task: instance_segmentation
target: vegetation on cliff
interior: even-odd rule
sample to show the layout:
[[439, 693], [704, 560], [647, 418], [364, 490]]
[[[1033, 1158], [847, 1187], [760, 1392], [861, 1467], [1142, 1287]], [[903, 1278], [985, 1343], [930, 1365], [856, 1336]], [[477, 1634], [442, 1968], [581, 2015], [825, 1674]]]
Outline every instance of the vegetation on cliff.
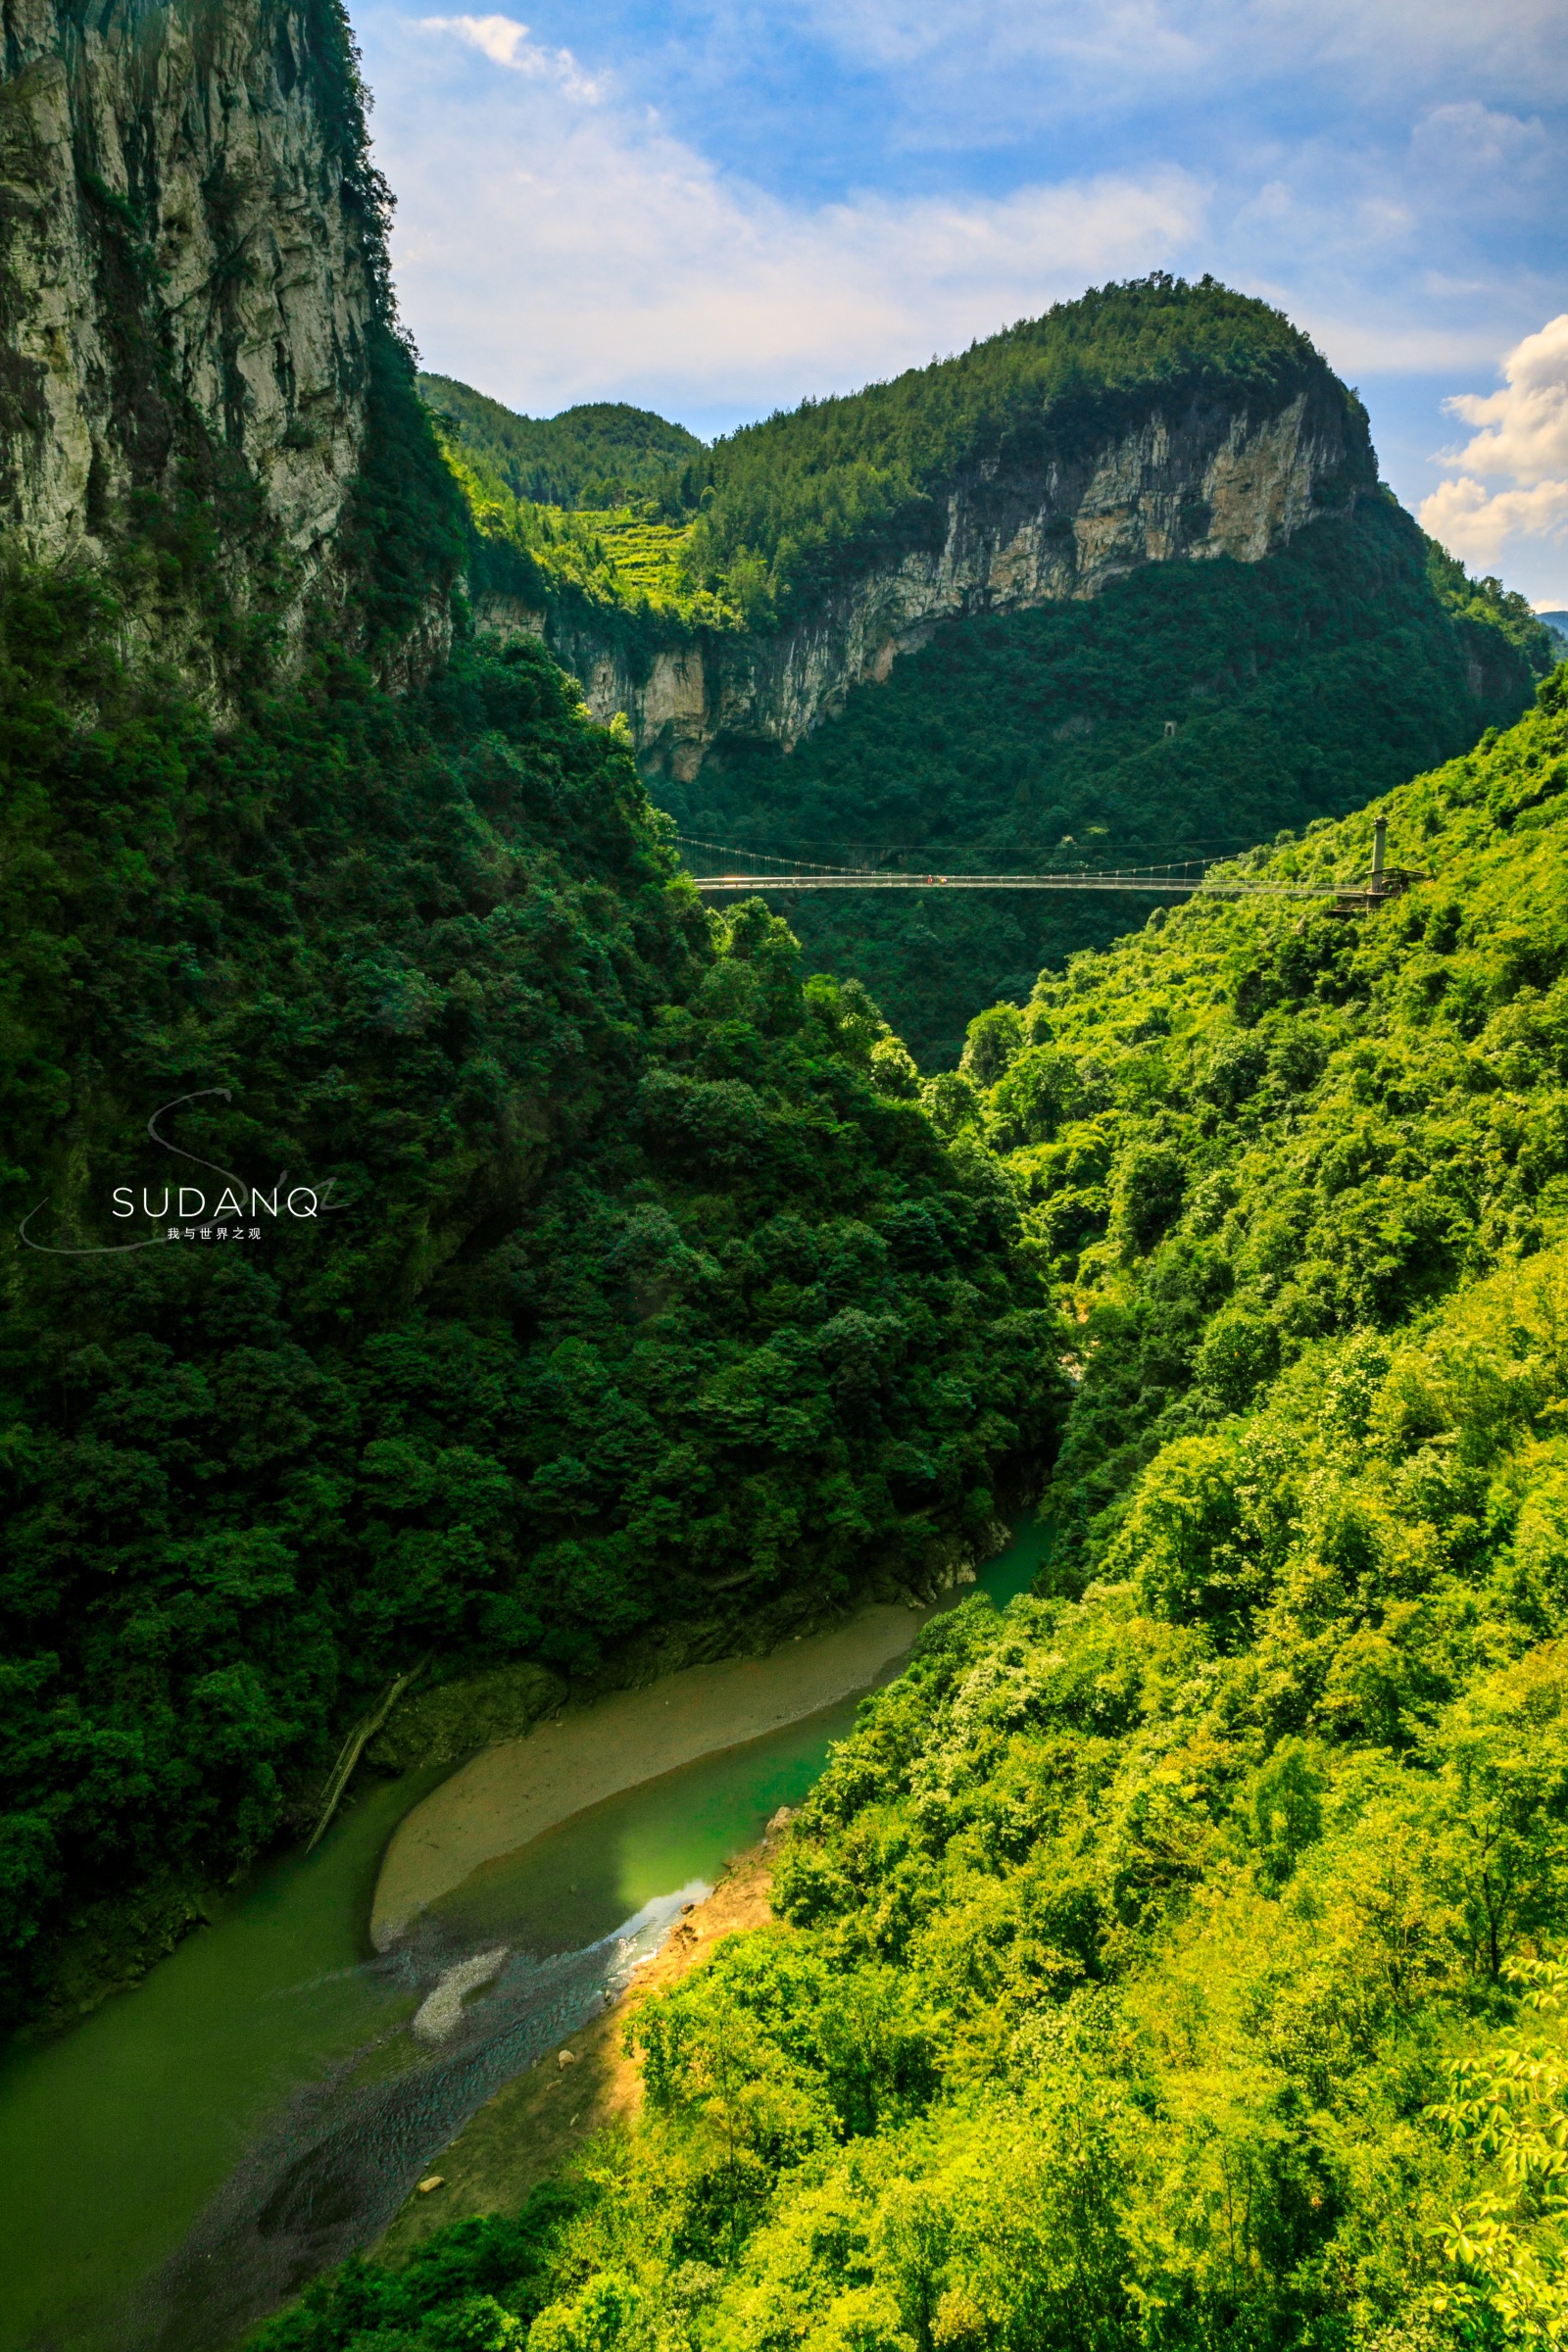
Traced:
[[[1469, 578], [1388, 498], [1360, 502], [1352, 517], [1315, 522], [1263, 562], [1149, 564], [1091, 599], [1026, 612], [954, 620], [783, 758], [723, 748], [692, 784], [658, 787], [686, 832], [758, 851], [941, 870], [1052, 870], [1200, 860], [1348, 810], [1520, 713], [1546, 660], [1545, 637], [1520, 598]], [[1024, 1003], [1039, 969], [1143, 922], [1148, 897], [934, 893], [894, 899], [777, 896], [812, 962], [862, 980], [926, 1067], [956, 1064], [977, 998], [1004, 995]]]
[[[693, 782], [662, 777], [657, 793], [691, 835], [764, 853], [974, 870], [1198, 859], [1342, 813], [1518, 716], [1551, 659], [1549, 638], [1521, 598], [1466, 575], [1375, 483], [1360, 408], [1279, 313], [1215, 285], [1158, 278], [1102, 289], [893, 383], [765, 420], [654, 477], [659, 421], [619, 410], [572, 411], [548, 425], [514, 419], [532, 464], [559, 426], [576, 456], [561, 463], [557, 506], [530, 502], [522, 455], [503, 465], [493, 405], [443, 384], [456, 425], [448, 456], [469, 503], [469, 582], [482, 608], [510, 598], [545, 628], [588, 626], [636, 662], [698, 625], [767, 632], [802, 598], [920, 543], [947, 483], [984, 459], [1001, 484], [1043, 484], [1048, 465], [1069, 467], [1158, 410], [1178, 421], [1185, 403], [1248, 413], [1304, 395], [1346, 450], [1344, 482], [1319, 485], [1330, 512], [1263, 561], [1148, 564], [1087, 601], [954, 619], [793, 748], [720, 740]], [[1147, 900], [934, 894], [927, 901], [779, 898], [813, 962], [862, 981], [925, 1065], [956, 1063], [975, 1003], [1000, 994], [1025, 999], [1038, 969], [1141, 920]], [[635, 440], [643, 496], [617, 451]], [[587, 509], [588, 486], [621, 505]]]
[[61, 1975], [73, 1931], [115, 1927], [145, 1893], [156, 1944], [204, 1881], [233, 1873], [310, 1800], [346, 1722], [394, 1672], [518, 1656], [583, 1670], [639, 1628], [819, 1613], [868, 1578], [933, 1574], [990, 1521], [999, 1467], [1044, 1449], [1055, 1404], [1054, 1322], [1004, 1243], [1014, 1205], [985, 1154], [942, 1142], [916, 1101], [913, 1066], [861, 994], [801, 977], [791, 937], [758, 906], [713, 918], [679, 872], [619, 732], [593, 727], [572, 685], [531, 641], [496, 657], [467, 644], [453, 590], [469, 523], [416, 385], [385, 270], [389, 194], [368, 164], [354, 49], [337, 0], [312, 0], [309, 74], [368, 267], [374, 312], [361, 360], [365, 450], [321, 600], [290, 642], [298, 589], [265, 497], [162, 357], [136, 205], [107, 207], [105, 298], [128, 357], [117, 392], [170, 428], [131, 439], [132, 494], [96, 519], [106, 555], [96, 567], [8, 565], [0, 589], [0, 1099], [4, 1113], [0, 1449], [0, 2010], [93, 1994], [102, 1977]]
[[[1389, 796], [1393, 856], [1427, 877], [1372, 917], [1336, 922], [1294, 902], [1191, 905], [974, 1023], [962, 1073], [930, 1084], [937, 1116], [992, 1152], [1077, 1314], [1079, 1386], [1053, 1500], [1064, 1530], [1050, 1591], [998, 1614], [978, 1600], [928, 1629], [911, 1671], [869, 1701], [794, 1828], [776, 1880], [780, 1929], [740, 1937], [637, 2018], [645, 2110], [517, 2216], [459, 2225], [395, 2272], [354, 2264], [263, 2332], [267, 2352], [528, 2345], [536, 2352], [813, 2346], [817, 2352], [1236, 2345], [1396, 2352], [1560, 2343], [1568, 2319], [1561, 2187], [1567, 2128], [1568, 1459], [1568, 669], [1512, 733]], [[1360, 815], [1252, 862], [1295, 881], [1364, 866], [1370, 819]]]
[[563, 622], [585, 621], [617, 645], [642, 648], [688, 638], [694, 629], [736, 630], [745, 624], [739, 608], [706, 589], [694, 589], [683, 567], [687, 533], [640, 504], [607, 509], [564, 508], [519, 500], [503, 482], [487, 479], [450, 439], [446, 444], [452, 476], [463, 496], [467, 515], [466, 572], [470, 594], [489, 623], [508, 634], [519, 618], [554, 642]]
[[[769, 628], [834, 582], [855, 577], [941, 533], [940, 493], [979, 466], [991, 475], [1041, 481], [1052, 465], [1070, 470], [1157, 412], [1175, 425], [1189, 407], [1271, 415], [1298, 396], [1308, 399], [1326, 435], [1344, 441], [1344, 480], [1319, 489], [1370, 492], [1377, 478], [1363, 411], [1303, 334], [1274, 308], [1205, 278], [1197, 284], [1161, 274], [1092, 290], [943, 360], [850, 395], [807, 402], [705, 446], [682, 427], [623, 404], [583, 404], [548, 420], [523, 417], [449, 377], [421, 376], [420, 392], [438, 416], [477, 527], [478, 585], [500, 586], [510, 547], [534, 601], [576, 590], [602, 609], [656, 607], [669, 619]], [[1433, 582], [1448, 607], [1544, 657], [1544, 637], [1523, 601], [1467, 580], [1461, 566], [1429, 545]]]
[[[5, 621], [7, 1288], [4, 1935], [14, 1989], [82, 1902], [167, 1866], [224, 1872], [258, 1847], [354, 1698], [423, 1653], [531, 1656], [581, 1669], [630, 1630], [790, 1596], [820, 1608], [876, 1565], [918, 1577], [941, 1539], [990, 1516], [994, 1466], [1045, 1439], [1054, 1327], [1004, 1248], [1013, 1204], [981, 1156], [945, 1148], [914, 1102], [908, 1062], [855, 992], [801, 981], [790, 936], [757, 905], [713, 919], [675, 871], [623, 746], [589, 723], [540, 649], [461, 657], [404, 701], [334, 658], [221, 737], [172, 689], [117, 673], [113, 610], [81, 582], [13, 582]], [[318, 1217], [217, 1216], [218, 1169], [273, 1197], [280, 1169], [323, 1200]], [[161, 1127], [183, 1160], [148, 1143], [145, 1121], [180, 1097]], [[206, 1187], [208, 1215], [180, 1216], [179, 1183]], [[114, 1188], [158, 1209], [117, 1225]]]
[[725, 589], [742, 606], [784, 613], [840, 578], [942, 535], [939, 492], [957, 475], [984, 464], [1002, 474], [1043, 475], [1052, 462], [1069, 468], [1141, 424], [1155, 408], [1174, 421], [1191, 403], [1274, 413], [1298, 394], [1311, 396], [1341, 424], [1347, 442], [1348, 487], [1375, 479], [1363, 414], [1309, 342], [1281, 313], [1205, 277], [1196, 286], [1158, 272], [1146, 279], [1097, 289], [971, 346], [967, 352], [852, 395], [813, 402], [740, 430], [714, 446], [710, 488], [700, 493], [687, 568], [695, 585]]
[[[1096, 290], [939, 362], [852, 395], [806, 403], [722, 438], [708, 450], [656, 417], [612, 406], [578, 409], [548, 421], [519, 418], [447, 378], [426, 378], [447, 417], [454, 458], [474, 509], [476, 579], [488, 593], [586, 595], [606, 619], [614, 609], [660, 608], [667, 625], [773, 627], [839, 582], [942, 537], [944, 489], [978, 465], [1035, 476], [1052, 464], [1072, 467], [1159, 410], [1171, 418], [1193, 403], [1277, 410], [1298, 393], [1315, 400], [1346, 440], [1347, 489], [1375, 478], [1362, 412], [1306, 339], [1275, 309], [1205, 279], [1196, 286], [1160, 275]], [[658, 568], [640, 583], [616, 567], [616, 539], [631, 524], [662, 525]], [[602, 542], [594, 567], [578, 552], [594, 537]]]

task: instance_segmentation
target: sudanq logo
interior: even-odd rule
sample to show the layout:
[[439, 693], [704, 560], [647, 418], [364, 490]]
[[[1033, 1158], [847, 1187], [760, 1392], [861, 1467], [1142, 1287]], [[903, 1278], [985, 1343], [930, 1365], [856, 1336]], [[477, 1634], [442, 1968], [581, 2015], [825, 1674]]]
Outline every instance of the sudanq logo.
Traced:
[[292, 1183], [286, 1170], [266, 1188], [184, 1150], [163, 1134], [159, 1123], [185, 1104], [213, 1096], [231, 1102], [231, 1090], [220, 1087], [198, 1090], [165, 1103], [147, 1120], [147, 1136], [163, 1151], [206, 1173], [203, 1183], [122, 1184], [113, 1187], [109, 1213], [121, 1222], [140, 1218], [156, 1225], [157, 1230], [140, 1238], [94, 1244], [45, 1242], [34, 1238], [27, 1229], [49, 1203], [41, 1200], [23, 1220], [18, 1235], [27, 1248], [49, 1254], [91, 1255], [114, 1254], [180, 1243], [242, 1245], [261, 1242], [279, 1226], [309, 1224], [338, 1204], [330, 1200], [334, 1179], [318, 1185]]

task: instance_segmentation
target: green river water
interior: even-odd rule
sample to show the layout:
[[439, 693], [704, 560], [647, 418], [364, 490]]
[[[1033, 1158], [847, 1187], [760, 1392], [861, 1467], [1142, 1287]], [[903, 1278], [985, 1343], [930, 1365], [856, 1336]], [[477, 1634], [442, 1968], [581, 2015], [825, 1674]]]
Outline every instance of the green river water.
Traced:
[[[778, 1805], [798, 1803], [854, 1719], [854, 1698], [757, 1740], [708, 1757], [609, 1799], [482, 1871], [438, 1907], [406, 1951], [376, 1959], [366, 1931], [379, 1862], [396, 1822], [443, 1776], [435, 1771], [373, 1786], [310, 1854], [276, 1856], [133, 1990], [114, 1998], [65, 2036], [0, 2060], [0, 2352], [219, 2352], [253, 2317], [386, 2224], [418, 2173], [484, 2098], [601, 2005], [728, 1857], [754, 1841]], [[512, 1952], [489, 1993], [463, 2011], [463, 2027], [433, 2053], [409, 2028], [445, 1970], [478, 1944]], [[1030, 1586], [1050, 1537], [1028, 1520], [979, 1583], [999, 1605]]]

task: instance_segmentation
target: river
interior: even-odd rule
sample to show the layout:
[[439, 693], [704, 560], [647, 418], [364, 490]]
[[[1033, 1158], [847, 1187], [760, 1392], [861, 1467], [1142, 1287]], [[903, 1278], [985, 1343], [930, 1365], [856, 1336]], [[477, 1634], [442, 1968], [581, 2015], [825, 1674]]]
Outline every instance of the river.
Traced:
[[[380, 1952], [368, 1933], [382, 1861], [400, 1826], [447, 1776], [435, 1771], [370, 1787], [313, 1852], [275, 1856], [134, 1989], [113, 1998], [67, 2035], [0, 2060], [0, 2352], [217, 2352], [320, 2270], [377, 2237], [439, 2150], [505, 2082], [606, 2005], [728, 1858], [756, 1840], [777, 1806], [798, 1803], [854, 1719], [858, 1694], [613, 1793], [467, 1871]], [[1027, 1520], [978, 1584], [999, 1605], [1029, 1586], [1045, 1551], [1046, 1532]]]

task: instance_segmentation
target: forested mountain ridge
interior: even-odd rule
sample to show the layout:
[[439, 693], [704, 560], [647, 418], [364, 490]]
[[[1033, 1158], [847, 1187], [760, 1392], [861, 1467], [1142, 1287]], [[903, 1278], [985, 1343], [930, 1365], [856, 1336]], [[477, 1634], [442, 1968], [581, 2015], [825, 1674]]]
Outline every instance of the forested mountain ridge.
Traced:
[[[944, 363], [729, 436], [609, 512], [530, 503], [501, 479], [493, 403], [448, 446], [470, 511], [468, 579], [482, 632], [544, 634], [603, 717], [624, 710], [651, 788], [688, 835], [751, 852], [949, 871], [1199, 860], [1348, 809], [1516, 717], [1552, 659], [1550, 635], [1496, 580], [1471, 581], [1380, 486], [1360, 406], [1279, 313], [1216, 286], [1158, 279], [1097, 291]], [[977, 1000], [1003, 992], [1022, 1001], [1041, 967], [1142, 919], [1137, 899], [935, 893], [925, 900], [795, 897], [776, 895], [814, 962], [863, 982], [924, 1063], [954, 1064]], [[545, 425], [514, 418], [519, 434], [571, 436], [578, 484], [620, 464], [614, 432], [595, 440], [582, 410]]]
[[[492, 404], [465, 392], [451, 448], [470, 503], [469, 581], [482, 627], [542, 632], [603, 718], [625, 711], [645, 773], [661, 785], [689, 786], [711, 755], [764, 746], [786, 752], [956, 617], [1021, 613], [1096, 595], [1146, 565], [1230, 559], [1250, 565], [1289, 548], [1301, 530], [1333, 519], [1353, 527], [1362, 505], [1381, 498], [1364, 411], [1303, 335], [1272, 308], [1205, 279], [1197, 285], [1161, 276], [1094, 290], [928, 368], [744, 428], [667, 469], [662, 481], [612, 512], [537, 503], [500, 480]], [[520, 434], [574, 431], [579, 410], [548, 425], [514, 418]], [[1545, 638], [1522, 608], [1509, 620], [1544, 654]], [[604, 437], [596, 462], [614, 469], [614, 437]]]
[[416, 381], [420, 397], [448, 433], [483, 495], [503, 492], [517, 502], [574, 510], [613, 510], [651, 492], [663, 497], [669, 477], [683, 466], [705, 461], [706, 446], [685, 428], [624, 403], [583, 403], [547, 420], [525, 417], [450, 377], [421, 372]]
[[[1400, 2352], [1556, 2344], [1568, 2323], [1568, 2260], [1558, 2189], [1568, 2110], [1568, 667], [1511, 732], [1387, 797], [1393, 858], [1418, 876], [1406, 896], [1348, 922], [1294, 902], [1190, 905], [975, 1021], [962, 1072], [928, 1082], [932, 1109], [1004, 1171], [1028, 1236], [1071, 1302], [1078, 1388], [1050, 1502], [1063, 1534], [1045, 1591], [999, 1615], [977, 1600], [927, 1629], [912, 1668], [870, 1700], [793, 1829], [775, 1879], [776, 1929], [740, 1936], [635, 2019], [645, 2105], [525, 2208], [436, 2233], [399, 2270], [354, 2264], [261, 2333], [266, 2352], [431, 2352], [457, 2341], [544, 2352], [767, 2352], [784, 2343], [865, 2352], [1142, 2352], [1199, 2344]], [[1250, 860], [1250, 871], [1298, 882], [1365, 874], [1370, 811]]]
[[[202, 1898], [311, 1806], [345, 1724], [395, 1672], [514, 1660], [588, 1673], [645, 1628], [720, 1649], [823, 1616], [866, 1585], [937, 1582], [989, 1538], [999, 1476], [1044, 1456], [1057, 1403], [1054, 1321], [1004, 1243], [1013, 1205], [984, 1157], [944, 1145], [914, 1100], [913, 1066], [861, 995], [803, 979], [790, 936], [758, 906], [713, 919], [679, 873], [620, 732], [595, 726], [543, 648], [475, 646], [454, 592], [466, 524], [394, 316], [384, 243], [389, 197], [368, 167], [354, 47], [336, 0], [193, 0], [79, 12], [36, 3], [19, 14], [5, 121], [43, 196], [6, 233], [35, 240], [18, 334], [45, 339], [59, 303], [79, 298], [76, 337], [105, 339], [106, 368], [10, 410], [0, 597], [0, 2006], [65, 2017], [165, 1946]], [[172, 327], [164, 313], [187, 263], [213, 282]]]
[[[1095, 290], [939, 362], [855, 394], [807, 403], [675, 458], [642, 502], [642, 519], [667, 524], [674, 536], [665, 594], [644, 597], [608, 585], [600, 602], [678, 612], [683, 596], [710, 599], [712, 613], [768, 632], [811, 612], [825, 623], [831, 591], [924, 554], [939, 571], [882, 588], [884, 633], [978, 604], [1003, 608], [1084, 591], [1129, 562], [1196, 552], [1259, 555], [1320, 511], [1339, 510], [1376, 482], [1363, 411], [1283, 315], [1206, 279], [1199, 287], [1161, 276]], [[459, 458], [528, 506], [516, 466], [500, 466], [498, 431], [544, 442], [598, 417], [593, 443], [607, 480], [614, 472], [615, 410], [574, 411], [548, 422], [505, 416], [495, 404], [442, 378]], [[480, 536], [519, 542], [518, 586], [549, 596], [550, 566], [528, 567], [529, 523], [494, 512]], [[759, 731], [788, 744], [804, 727], [777, 712]], [[937, 600], [929, 613], [893, 608], [922, 593]], [[656, 420], [628, 411], [651, 449]]]

